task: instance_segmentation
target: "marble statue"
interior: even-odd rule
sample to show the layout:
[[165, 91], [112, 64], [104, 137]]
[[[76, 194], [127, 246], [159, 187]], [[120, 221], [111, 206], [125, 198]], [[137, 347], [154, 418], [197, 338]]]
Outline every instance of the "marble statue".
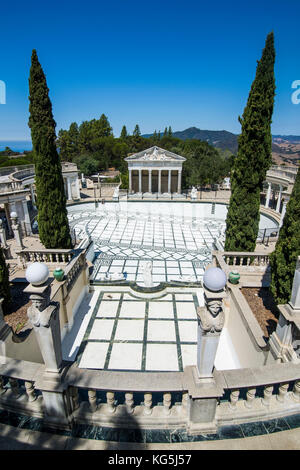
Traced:
[[191, 199], [197, 199], [197, 190], [193, 185], [191, 192]]
[[222, 299], [216, 299], [210, 298], [212, 299], [206, 299], [206, 306], [197, 308], [197, 313], [201, 324], [201, 328], [203, 332], [210, 333], [219, 333], [222, 329], [224, 325], [225, 319], [225, 315], [223, 309], [223, 304]]
[[119, 186], [115, 188], [113, 196], [113, 199], [115, 199], [119, 198]]
[[153, 262], [149, 261], [145, 264], [143, 272], [143, 276], [145, 287], [153, 287], [152, 272], [152, 263]]

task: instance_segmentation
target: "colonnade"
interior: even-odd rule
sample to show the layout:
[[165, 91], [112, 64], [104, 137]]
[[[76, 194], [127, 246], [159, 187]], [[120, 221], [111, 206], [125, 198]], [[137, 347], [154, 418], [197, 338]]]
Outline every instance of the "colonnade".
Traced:
[[[167, 192], [169, 193], [174, 192], [181, 193], [182, 169], [168, 169], [160, 168], [156, 169], [148, 168], [129, 168], [129, 192], [140, 192], [138, 193], [147, 192], [151, 193], [153, 192], [157, 192], [160, 194], [163, 192]], [[162, 172], [167, 172], [167, 184], [163, 188], [162, 179]], [[133, 172], [138, 172], [138, 184], [136, 185], [133, 184]], [[148, 172], [148, 176], [146, 185], [145, 189], [145, 178], [143, 183], [143, 171], [145, 176], [145, 172]], [[177, 178], [175, 192], [174, 189], [174, 179], [172, 184], [172, 180], [175, 176], [176, 180]], [[137, 191], [134, 191], [134, 186], [136, 187]]]

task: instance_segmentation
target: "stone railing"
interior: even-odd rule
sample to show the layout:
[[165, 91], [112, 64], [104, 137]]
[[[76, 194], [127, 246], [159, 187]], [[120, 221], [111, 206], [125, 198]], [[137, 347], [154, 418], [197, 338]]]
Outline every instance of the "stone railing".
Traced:
[[213, 255], [216, 259], [219, 266], [227, 271], [229, 270], [236, 269], [248, 270], [249, 267], [261, 268], [265, 268], [269, 266], [269, 254], [256, 252], [232, 252], [226, 251], [222, 252], [218, 251], [214, 251]]
[[79, 254], [74, 253], [74, 257], [71, 261], [67, 266], [65, 270], [65, 280], [67, 292], [69, 292], [76, 281], [79, 275], [86, 266], [86, 250], [81, 250], [80, 249]]
[[300, 409], [300, 380], [299, 365], [290, 363], [286, 364], [274, 364], [268, 365], [257, 368], [231, 370], [219, 372], [219, 380], [222, 380], [225, 393], [221, 398], [217, 408], [216, 417], [219, 425], [223, 425], [251, 421], [267, 420], [295, 413], [299, 413]]
[[74, 364], [68, 371], [66, 377], [72, 398], [73, 419], [82, 423], [88, 423], [92, 421], [98, 425], [137, 428], [144, 427], [163, 428], [167, 425], [174, 427], [187, 425], [188, 415], [188, 386], [184, 372], [169, 373], [151, 372], [144, 373], [138, 372], [125, 372], [82, 370]]
[[16, 252], [18, 259], [19, 265], [26, 269], [27, 263], [38, 262], [42, 262], [48, 265], [56, 266], [62, 264], [66, 264], [70, 262], [74, 258], [75, 254], [74, 250], [70, 249], [44, 249], [36, 250], [28, 249], [24, 249]]
[[269, 263], [270, 255], [266, 253], [252, 252], [227, 252], [215, 251], [212, 253], [213, 257], [213, 264], [218, 267], [224, 270], [228, 276], [231, 271], [239, 272], [242, 281], [251, 279], [255, 283], [266, 286], [269, 285], [270, 279], [270, 265]]
[[[6, 364], [0, 366], [0, 408], [18, 413], [42, 418], [45, 423], [58, 429], [70, 428], [76, 423], [111, 427], [122, 429], [186, 429], [189, 434], [214, 433], [221, 426], [280, 418], [300, 412], [300, 377], [299, 366], [294, 364], [275, 364], [258, 368], [215, 371], [213, 380], [216, 385], [214, 393], [209, 393], [206, 387], [200, 386], [193, 378], [193, 366], [186, 367], [184, 372], [164, 373], [149, 372], [145, 373], [135, 372], [99, 371], [79, 369], [75, 363], [70, 367], [65, 367], [61, 377], [60, 386], [49, 392], [43, 377], [45, 370], [44, 365], [7, 359]], [[63, 397], [58, 408], [53, 408], [54, 395]], [[208, 401], [214, 405], [212, 414], [207, 421], [207, 409]], [[192, 405], [198, 403], [198, 422], [191, 410]], [[54, 424], [49, 410], [56, 415]]]

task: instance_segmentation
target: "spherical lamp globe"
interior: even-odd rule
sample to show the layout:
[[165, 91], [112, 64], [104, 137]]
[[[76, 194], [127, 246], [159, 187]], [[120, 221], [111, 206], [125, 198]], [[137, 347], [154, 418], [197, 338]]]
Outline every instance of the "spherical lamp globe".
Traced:
[[216, 267], [212, 267], [207, 269], [204, 274], [203, 281], [204, 286], [211, 291], [216, 292], [221, 290], [225, 287], [227, 279], [225, 272], [221, 269]]
[[38, 286], [45, 283], [49, 276], [49, 270], [46, 264], [44, 263], [34, 262], [29, 266], [27, 267], [25, 275], [27, 281], [33, 285], [34, 286]]
[[15, 212], [11, 212], [10, 215], [11, 218], [17, 218], [17, 213]]

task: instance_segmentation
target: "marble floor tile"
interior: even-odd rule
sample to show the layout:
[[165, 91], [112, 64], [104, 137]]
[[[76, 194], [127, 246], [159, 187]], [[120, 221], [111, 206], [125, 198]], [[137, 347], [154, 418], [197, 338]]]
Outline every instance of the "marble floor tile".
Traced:
[[79, 368], [103, 369], [105, 363], [107, 351], [108, 351], [109, 343], [88, 342], [85, 347], [79, 364]]
[[105, 340], [110, 340], [114, 323], [114, 320], [106, 319], [95, 319], [89, 335], [88, 339]]
[[177, 350], [177, 346], [168, 344], [147, 344], [146, 355], [146, 360], [145, 369], [149, 371], [151, 370], [156, 371], [179, 371], [178, 359]]
[[114, 343], [112, 347], [111, 355], [109, 360], [108, 369], [136, 370], [141, 370], [142, 362], [142, 356], [143, 344], [121, 343]]
[[173, 304], [172, 302], [165, 302], [167, 301], [161, 302], [157, 301], [155, 302], [149, 302], [149, 310], [148, 317], [149, 319], [158, 318], [167, 318], [174, 319]]
[[174, 322], [170, 320], [163, 321], [155, 320], [150, 320], [149, 318], [148, 324], [147, 337], [147, 341], [176, 341], [175, 326]]
[[144, 333], [144, 320], [140, 319], [133, 319], [127, 320], [123, 319], [119, 319], [118, 322], [116, 331], [115, 336], [115, 340], [121, 340], [125, 341], [128, 340], [132, 340], [143, 341]]
[[102, 317], [115, 317], [116, 315], [119, 304], [119, 301], [110, 300], [104, 301], [106, 300], [102, 300], [98, 311], [96, 315], [97, 318]]
[[197, 363], [197, 345], [191, 345], [181, 344], [181, 348], [182, 360], [183, 368], [187, 366], [194, 365]]
[[195, 305], [193, 302], [176, 302], [177, 319], [196, 319], [197, 315]]
[[179, 331], [180, 342], [197, 342], [198, 322], [196, 321], [178, 321], [178, 325]]
[[146, 303], [144, 302], [137, 301], [135, 302], [131, 301], [129, 302], [123, 301], [120, 312], [120, 318], [124, 317], [133, 318], [144, 318], [145, 316], [145, 309]]

